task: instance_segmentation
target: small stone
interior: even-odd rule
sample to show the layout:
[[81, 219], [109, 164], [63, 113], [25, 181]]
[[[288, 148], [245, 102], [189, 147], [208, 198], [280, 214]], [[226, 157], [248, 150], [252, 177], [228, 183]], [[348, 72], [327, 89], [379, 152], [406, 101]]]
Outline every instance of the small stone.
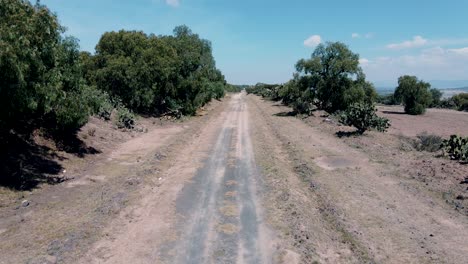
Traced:
[[160, 181], [163, 179], [160, 177], [157, 179]]
[[30, 201], [26, 200], [23, 200], [21, 204], [23, 206], [21, 207], [26, 207], [30, 205]]

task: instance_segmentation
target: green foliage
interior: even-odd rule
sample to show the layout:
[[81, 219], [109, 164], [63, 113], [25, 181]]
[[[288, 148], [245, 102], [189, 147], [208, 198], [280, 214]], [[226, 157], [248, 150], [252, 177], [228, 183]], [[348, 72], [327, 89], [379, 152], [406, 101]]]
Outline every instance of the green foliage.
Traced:
[[423, 81], [418, 80], [416, 76], [410, 76], [406, 75], [400, 77], [398, 81], [398, 86], [395, 91], [394, 97], [399, 101], [402, 102], [405, 107], [405, 112], [412, 115], [419, 115], [425, 113], [426, 107], [428, 107], [432, 101], [432, 96], [430, 90], [430, 84]]
[[118, 128], [134, 129], [135, 121], [136, 118], [134, 114], [131, 111], [124, 107], [119, 107], [117, 110], [116, 120], [116, 124]]
[[272, 84], [258, 83], [254, 86], [252, 86], [246, 89], [247, 93], [251, 93], [262, 96], [263, 97], [272, 99], [276, 99], [278, 95], [278, 91], [279, 85], [277, 84]]
[[107, 32], [101, 38], [96, 48], [96, 55], [90, 59], [87, 53], [81, 56], [85, 70], [85, 77], [90, 84], [95, 83], [99, 89], [121, 99], [125, 106], [137, 112], [161, 114], [176, 110], [183, 114], [192, 115], [199, 108], [214, 98], [218, 99], [224, 96], [225, 80], [220, 71], [216, 69], [210, 42], [201, 38], [184, 25], [174, 28], [174, 36], [162, 36], [148, 35], [139, 31], [131, 31]]
[[297, 72], [294, 77], [298, 90], [301, 91], [302, 103], [307, 102], [311, 104], [315, 104], [319, 109], [323, 109], [332, 113], [341, 110], [345, 110], [349, 106], [355, 103], [362, 102], [370, 103], [374, 101], [377, 95], [373, 86], [365, 80], [365, 76], [362, 70], [359, 66], [359, 55], [352, 52], [345, 44], [338, 42], [330, 42], [325, 45], [321, 44], [316, 48], [312, 55], [311, 59], [302, 59], [297, 62], [296, 67]]
[[57, 17], [44, 6], [39, 4], [33, 5], [28, 1], [12, 0], [2, 0], [0, 6], [0, 100], [0, 123], [5, 128], [14, 128], [33, 121], [38, 125], [65, 131], [74, 131], [82, 126], [93, 112], [93, 102], [88, 101], [88, 93], [89, 87], [85, 86], [81, 78], [80, 55], [76, 38], [62, 37], [64, 29], [58, 22]]
[[451, 135], [449, 139], [443, 141], [442, 146], [445, 155], [448, 155], [451, 159], [463, 161], [461, 162], [468, 162], [468, 137], [463, 137], [455, 135]]
[[430, 104], [430, 107], [436, 107], [440, 105], [443, 93], [442, 95], [442, 93], [439, 89], [433, 88], [428, 91], [430, 91], [432, 100]]
[[442, 108], [452, 109], [462, 111], [468, 111], [468, 93], [462, 93], [455, 95], [450, 98], [443, 99], [435, 106]]
[[225, 88], [226, 92], [237, 93], [242, 91], [243, 90], [248, 88], [250, 86], [246, 85], [238, 85], [226, 84]]
[[453, 97], [449, 98], [446, 98], [442, 99], [437, 107], [448, 109], [451, 109], [458, 110], [458, 108], [454, 100], [453, 101]]
[[468, 93], [459, 93], [461, 94], [454, 95], [452, 98], [453, 101], [457, 110], [462, 111], [468, 111]]
[[340, 114], [340, 123], [350, 126], [354, 126], [359, 134], [363, 134], [367, 130], [372, 128], [380, 132], [385, 132], [389, 128], [390, 124], [389, 120], [385, 118], [380, 117], [376, 115], [376, 109], [373, 104], [365, 103], [353, 103], [348, 109], [344, 111]]
[[441, 149], [443, 141], [443, 139], [439, 136], [426, 133], [428, 132], [424, 132], [422, 133], [417, 135], [417, 139], [414, 142], [413, 146], [414, 146], [416, 150], [420, 151], [435, 152]]
[[321, 44], [315, 50], [310, 59], [302, 59], [297, 62], [296, 67], [296, 72], [290, 81], [282, 85], [278, 85], [258, 84], [245, 90], [249, 93], [252, 93], [278, 101], [280, 100], [285, 104], [291, 106], [297, 113], [309, 114], [316, 109], [323, 109], [331, 113], [346, 109], [351, 105], [358, 103], [372, 104], [378, 96], [373, 85], [365, 80], [365, 76], [359, 66], [359, 56], [351, 51], [345, 44], [338, 42], [332, 42], [325, 45]]

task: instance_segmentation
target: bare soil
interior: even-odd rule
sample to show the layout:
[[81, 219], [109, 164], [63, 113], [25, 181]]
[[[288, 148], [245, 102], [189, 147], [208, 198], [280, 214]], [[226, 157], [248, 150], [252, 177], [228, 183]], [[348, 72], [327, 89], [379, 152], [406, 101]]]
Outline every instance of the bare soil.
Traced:
[[[78, 135], [86, 148], [95, 148], [98, 152], [79, 155], [61, 151], [52, 145], [47, 146], [58, 155], [59, 177], [68, 179], [54, 184], [41, 183], [38, 188], [24, 191], [2, 188], [0, 194], [0, 263], [316, 263], [465, 263], [468, 252], [468, 181], [468, 166], [440, 157], [438, 153], [417, 152], [412, 146], [414, 136], [425, 131], [443, 136], [455, 133], [466, 134], [468, 113], [430, 109], [425, 116], [414, 117], [401, 114], [402, 108], [381, 108], [379, 113], [390, 118], [393, 125], [389, 133], [368, 132], [363, 136], [338, 137], [337, 132], [354, 130], [340, 125], [319, 110], [311, 117], [290, 116], [291, 108], [241, 92], [211, 104], [196, 117], [177, 123], [144, 118], [137, 132], [118, 131], [109, 124], [93, 119]], [[26, 198], [30, 205], [20, 205]], [[45, 139], [42, 145], [52, 144]]]
[[445, 109], [437, 109], [433, 108], [427, 109], [425, 115], [414, 116], [405, 114], [402, 106], [378, 106], [379, 115], [390, 119], [392, 125], [388, 132], [392, 134], [399, 134], [410, 137], [413, 137], [421, 133], [425, 132], [445, 137], [455, 134], [466, 136], [468, 136], [468, 112], [464, 112]]
[[285, 241], [289, 241], [290, 250], [299, 254], [303, 263], [364, 263], [464, 263], [468, 250], [468, 246], [465, 241], [468, 234], [468, 220], [466, 216], [466, 201], [455, 198], [467, 195], [466, 184], [461, 184], [468, 171], [467, 167], [456, 162], [437, 157], [432, 153], [417, 152], [411, 148], [406, 137], [371, 132], [361, 137], [337, 138], [336, 132], [353, 130], [338, 125], [326, 117], [325, 113], [316, 112], [314, 116], [306, 118], [287, 116], [291, 109], [274, 102], [264, 100], [255, 96], [249, 96], [248, 101], [255, 119], [254, 138], [257, 160], [262, 168], [270, 192], [267, 197], [270, 220], [275, 229], [284, 231], [278, 236]]

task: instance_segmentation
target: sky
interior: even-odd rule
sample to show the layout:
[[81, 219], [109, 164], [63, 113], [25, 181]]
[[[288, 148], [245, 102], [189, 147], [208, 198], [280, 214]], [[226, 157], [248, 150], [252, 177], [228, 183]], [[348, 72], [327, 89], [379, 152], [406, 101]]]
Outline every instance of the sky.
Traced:
[[216, 62], [228, 81], [233, 84], [282, 83], [292, 78], [295, 63], [302, 58], [309, 58], [317, 45], [329, 41], [340, 41], [348, 45], [352, 51], [360, 55], [360, 62], [368, 80], [374, 82], [376, 86], [390, 87], [395, 85], [399, 76], [406, 74], [415, 75], [424, 80], [442, 80], [441, 85], [468, 86], [468, 68], [468, 0], [447, 0], [443, 1], [429, 0], [336, 0], [332, 1], [296, 0], [134, 0], [83, 0], [77, 1], [55, 0], [41, 0], [46, 5], [57, 14], [62, 25], [68, 28], [67, 34], [79, 38], [81, 50], [93, 51], [102, 33], [107, 31], [128, 30], [138, 30], [159, 35], [171, 34], [174, 27], [185, 24], [202, 37], [211, 41]]

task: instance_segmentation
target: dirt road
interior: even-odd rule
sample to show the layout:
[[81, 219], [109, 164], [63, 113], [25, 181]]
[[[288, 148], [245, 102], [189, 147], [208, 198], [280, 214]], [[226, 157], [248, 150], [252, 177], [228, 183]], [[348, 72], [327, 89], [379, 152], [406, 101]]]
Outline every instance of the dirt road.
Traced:
[[[258, 196], [262, 188], [261, 180], [255, 163], [249, 129], [250, 123], [248, 110], [244, 94], [236, 94], [231, 100], [228, 107], [199, 134], [203, 135], [183, 150], [177, 160], [167, 173], [167, 180], [164, 184], [164, 190], [145, 197], [144, 211], [150, 211], [137, 221], [129, 225], [113, 240], [99, 243], [83, 262], [108, 263], [152, 263], [156, 262], [163, 263], [272, 263], [274, 258], [273, 247], [274, 238], [272, 232], [267, 228], [263, 219], [264, 215]], [[94, 257], [104, 251], [109, 253], [103, 257]], [[149, 233], [147, 227], [151, 226]]]
[[[317, 123], [309, 123], [287, 114], [290, 109], [277, 103], [242, 93], [231, 96], [203, 119], [162, 130], [156, 130], [125, 143], [94, 168], [87, 170], [89, 176], [65, 183], [67, 195], [45, 205], [25, 209], [20, 221], [12, 220], [3, 226], [0, 263], [278, 263], [465, 263], [468, 252], [468, 218], [445, 201], [444, 195], [429, 188], [425, 182], [406, 175], [405, 164], [397, 162], [414, 156], [400, 152], [402, 159], [376, 154], [382, 140], [371, 133], [364, 137], [372, 142], [371, 151], [357, 141], [340, 139]], [[111, 198], [105, 199], [99, 190], [106, 190]], [[42, 236], [50, 229], [62, 231]]]

